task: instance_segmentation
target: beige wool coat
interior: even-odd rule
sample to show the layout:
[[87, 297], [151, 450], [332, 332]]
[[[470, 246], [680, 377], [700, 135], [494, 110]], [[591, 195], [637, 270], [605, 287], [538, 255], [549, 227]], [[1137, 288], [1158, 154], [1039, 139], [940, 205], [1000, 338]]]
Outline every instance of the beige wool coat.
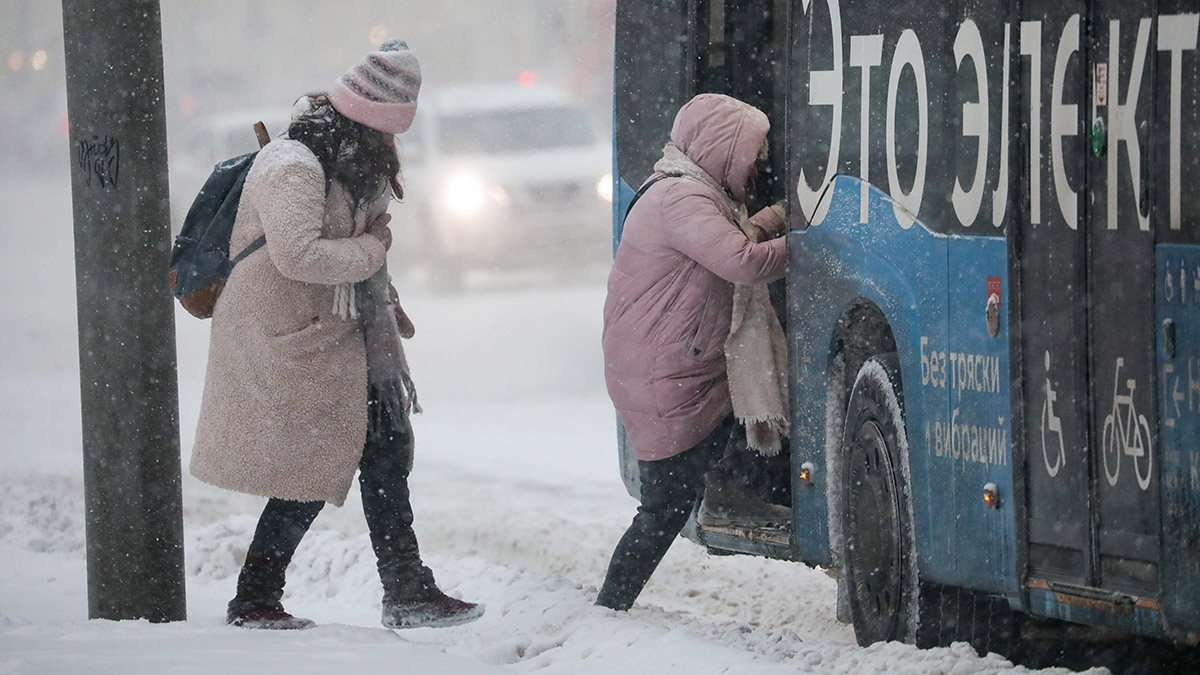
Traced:
[[236, 265], [213, 312], [206, 382], [189, 471], [201, 481], [244, 493], [300, 501], [322, 500], [340, 506], [346, 497], [361, 456], [367, 429], [367, 377], [364, 338], [356, 319], [343, 319], [333, 313], [335, 284], [366, 280], [385, 263], [386, 249], [378, 238], [366, 233], [365, 211], [353, 209], [348, 192], [335, 180], [327, 193], [323, 170], [313, 153], [299, 142], [279, 138], [261, 149], [247, 177], [231, 239], [231, 256], [265, 233], [266, 245]]

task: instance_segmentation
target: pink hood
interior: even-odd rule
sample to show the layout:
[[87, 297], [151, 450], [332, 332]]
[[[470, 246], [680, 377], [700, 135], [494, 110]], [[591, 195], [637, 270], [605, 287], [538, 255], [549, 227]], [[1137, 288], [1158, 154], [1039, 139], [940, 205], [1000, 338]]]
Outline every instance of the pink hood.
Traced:
[[763, 112], [742, 101], [721, 94], [700, 94], [684, 105], [677, 114], [671, 133], [671, 141], [689, 158], [726, 189], [737, 203], [746, 202], [745, 188], [750, 171], [770, 129], [769, 120]]

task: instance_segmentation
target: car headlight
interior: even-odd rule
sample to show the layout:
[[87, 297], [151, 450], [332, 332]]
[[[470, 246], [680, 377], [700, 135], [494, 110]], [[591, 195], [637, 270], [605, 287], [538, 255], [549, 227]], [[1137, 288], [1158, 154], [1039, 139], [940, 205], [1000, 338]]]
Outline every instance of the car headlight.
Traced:
[[468, 174], [460, 174], [451, 178], [446, 185], [444, 196], [446, 207], [456, 215], [467, 216], [476, 214], [482, 210], [486, 196], [486, 190], [481, 181], [472, 175]]
[[596, 194], [605, 201], [612, 202], [613, 196], [613, 177], [611, 173], [608, 173], [599, 179], [595, 186]]
[[453, 215], [464, 218], [480, 215], [489, 203], [502, 208], [507, 204], [509, 197], [503, 186], [489, 183], [469, 173], [462, 173], [454, 176], [447, 182], [443, 194], [445, 206]]

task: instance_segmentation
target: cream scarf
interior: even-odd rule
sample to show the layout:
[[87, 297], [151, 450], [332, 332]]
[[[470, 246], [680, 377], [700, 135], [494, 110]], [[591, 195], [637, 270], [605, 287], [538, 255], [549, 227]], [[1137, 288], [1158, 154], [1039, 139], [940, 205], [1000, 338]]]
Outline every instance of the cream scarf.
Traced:
[[[766, 456], [777, 455], [789, 430], [786, 340], [781, 325], [770, 300], [766, 284], [734, 284], [733, 308], [730, 333], [724, 345], [730, 393], [735, 417], [745, 425], [749, 447]], [[718, 202], [725, 217], [734, 224], [752, 241], [756, 241], [756, 230], [751, 224], [745, 206], [737, 204], [719, 184], [672, 143], [664, 147], [663, 157], [654, 165], [655, 172], [677, 174], [706, 186], [719, 197]]]

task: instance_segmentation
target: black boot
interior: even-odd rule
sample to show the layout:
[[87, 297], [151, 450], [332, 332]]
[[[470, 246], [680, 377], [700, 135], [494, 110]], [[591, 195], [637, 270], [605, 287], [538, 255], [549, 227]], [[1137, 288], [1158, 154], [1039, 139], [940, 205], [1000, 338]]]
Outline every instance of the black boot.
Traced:
[[296, 617], [285, 611], [281, 605], [273, 607], [256, 607], [246, 608], [236, 607], [231, 604], [227, 612], [227, 623], [234, 626], [253, 629], [290, 630], [302, 630], [316, 626], [313, 621], [306, 618]]
[[324, 504], [320, 501], [304, 502], [270, 499], [260, 517], [254, 536], [239, 574], [236, 597], [229, 602], [227, 609], [227, 624], [246, 628], [291, 630], [308, 628], [316, 625], [311, 620], [293, 616], [284, 610], [280, 602], [283, 593], [286, 570], [299, 543]]
[[389, 588], [385, 587], [381, 623], [386, 627], [394, 629], [424, 627], [446, 627], [464, 624], [480, 618], [486, 609], [483, 605], [467, 602], [448, 596], [438, 588], [429, 569], [422, 566], [419, 573], [401, 582], [388, 584]]
[[[381, 408], [380, 422], [368, 436], [360, 463], [359, 477], [364, 511], [384, 593], [381, 621], [387, 628], [439, 627], [463, 624], [480, 618], [485, 607], [446, 596], [436, 585], [431, 571], [422, 564], [416, 537], [412, 528], [413, 516], [407, 479], [410, 471], [413, 448], [412, 429], [407, 417], [392, 418], [386, 408]], [[369, 408], [379, 407], [377, 391], [371, 390], [368, 396]]]

